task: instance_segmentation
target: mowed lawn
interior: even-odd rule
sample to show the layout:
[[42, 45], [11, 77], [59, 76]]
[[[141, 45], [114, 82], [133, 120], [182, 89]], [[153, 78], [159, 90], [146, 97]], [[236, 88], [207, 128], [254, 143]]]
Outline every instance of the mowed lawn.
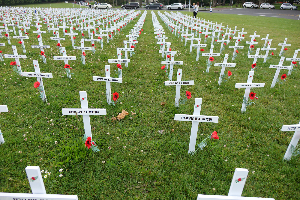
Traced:
[[[300, 118], [299, 114], [300, 78], [298, 65], [285, 81], [280, 80], [274, 88], [269, 88], [276, 70], [268, 68], [272, 64], [279, 64], [279, 43], [283, 42], [286, 37], [291, 45], [285, 53], [285, 57], [292, 57], [295, 50], [300, 48], [300, 21], [274, 18], [199, 13], [197, 17], [220, 23], [224, 26], [246, 30], [245, 39], [240, 44], [245, 46], [235, 58], [236, 67], [228, 69], [233, 73], [229, 79], [226, 75], [220, 87], [217, 83], [221, 68], [212, 66], [209, 73], [205, 73], [207, 57], [200, 57], [199, 61], [195, 61], [197, 51], [189, 52], [189, 45], [184, 46], [184, 41], [171, 33], [155, 11], [157, 17], [164, 28], [172, 49], [177, 52], [175, 59], [184, 63], [182, 66], [175, 66], [173, 80], [176, 80], [176, 72], [179, 68], [183, 70], [182, 80], [195, 80], [195, 86], [181, 86], [182, 98], [188, 89], [193, 96], [177, 109], [174, 105], [175, 86], [165, 86], [163, 82], [168, 80], [166, 74], [161, 68], [162, 58], [154, 34], [151, 11], [147, 11], [147, 16], [133, 56], [130, 59], [129, 68], [123, 67], [123, 80], [121, 84], [111, 83], [112, 92], [118, 92], [120, 97], [115, 106], [106, 104], [105, 83], [93, 81], [92, 76], [105, 76], [104, 67], [108, 64], [107, 60], [117, 58], [116, 48], [123, 47], [123, 42], [139, 17], [131, 22], [101, 50], [99, 42], [95, 45], [97, 49], [94, 55], [87, 50], [86, 65], [82, 65], [80, 59], [81, 51], [73, 49], [69, 36], [60, 44], [67, 49], [67, 55], [77, 56], [77, 61], [68, 61], [72, 68], [72, 79], [66, 78], [63, 61], [53, 61], [51, 57], [60, 55], [55, 41], [49, 39], [52, 33], [43, 34], [44, 45], [50, 45], [52, 49], [46, 49], [47, 64], [42, 63], [38, 49], [31, 49], [30, 45], [38, 45], [34, 26], [29, 32], [30, 39], [25, 41], [28, 59], [21, 59], [22, 71], [34, 71], [32, 60], [39, 60], [41, 72], [53, 73], [53, 79], [43, 79], [48, 102], [44, 103], [39, 97], [38, 90], [32, 86], [37, 79], [18, 76], [10, 66], [11, 58], [1, 62], [1, 82], [0, 105], [8, 105], [9, 113], [0, 113], [0, 127], [6, 142], [0, 146], [0, 192], [31, 193], [25, 170], [25, 166], [37, 166], [52, 173], [44, 179], [47, 194], [76, 194], [81, 200], [122, 198], [129, 199], [196, 199], [197, 194], [210, 194], [227, 195], [235, 168], [245, 168], [249, 170], [248, 178], [242, 195], [248, 197], [271, 197], [277, 199], [296, 199], [300, 196], [299, 187], [299, 154], [290, 161], [283, 161], [283, 157], [294, 132], [280, 132], [282, 125], [298, 124]], [[273, 39], [271, 47], [278, 48], [265, 64], [258, 58], [253, 83], [265, 83], [265, 87], [252, 89], [258, 98], [247, 109], [246, 114], [240, 111], [245, 89], [235, 89], [235, 83], [246, 83], [253, 59], [247, 59], [247, 42], [255, 30], [260, 37], [254, 49], [263, 47], [262, 38], [269, 34], [269, 38]], [[173, 121], [175, 114], [193, 114], [195, 98], [202, 98], [201, 115], [219, 116], [219, 124], [199, 123], [197, 145], [214, 131], [218, 132], [220, 140], [210, 140], [205, 148], [192, 155], [187, 154], [192, 122]], [[62, 108], [80, 108], [79, 91], [86, 91], [90, 108], [106, 108], [107, 116], [91, 116], [93, 139], [99, 146], [101, 152], [93, 152], [85, 148], [82, 138], [84, 133], [82, 116], [62, 116]], [[233, 39], [219, 57], [215, 57], [215, 62], [223, 62], [224, 54], [229, 54], [230, 63], [233, 51], [227, 47], [234, 44]], [[12, 49], [3, 36], [0, 43], [6, 43], [5, 47], [0, 47], [4, 54], [12, 54]], [[122, 121], [112, 120], [124, 109], [129, 113]], [[12, 44], [17, 46], [19, 55], [23, 55], [21, 47], [17, 39], [12, 39]], [[111, 76], [117, 77], [117, 66], [111, 63]], [[79, 46], [81, 37], [77, 36], [75, 45]], [[215, 43], [215, 51], [219, 52], [220, 44]], [[282, 70], [280, 75], [287, 74], [287, 70]], [[209, 52], [209, 46], [203, 52]], [[87, 41], [84, 46], [91, 46]], [[47, 28], [44, 23], [42, 30]], [[62, 29], [59, 36], [63, 36]], [[290, 65], [290, 61], [283, 64]], [[209, 38], [207, 44], [211, 42]]]

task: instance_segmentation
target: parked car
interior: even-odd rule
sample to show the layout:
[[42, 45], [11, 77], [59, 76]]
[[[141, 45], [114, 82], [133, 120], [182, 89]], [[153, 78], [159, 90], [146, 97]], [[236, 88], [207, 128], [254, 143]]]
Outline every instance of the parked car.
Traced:
[[184, 9], [184, 6], [180, 3], [174, 3], [172, 4], [167, 6], [167, 9], [170, 9], [168, 10], [173, 9]]
[[131, 2], [127, 4], [121, 6], [121, 8], [128, 9], [135, 9], [139, 8], [139, 3], [137, 2]]
[[148, 9], [162, 9], [163, 8], [163, 4], [159, 3], [150, 3], [148, 6], [147, 4], [145, 8]]
[[284, 10], [283, 9], [297, 10], [297, 6], [293, 6], [292, 4], [288, 3], [283, 3], [280, 7], [280, 9]]
[[253, 8], [257, 9], [259, 6], [258, 5], [253, 3], [254, 2], [245, 2], [243, 5], [244, 8]]
[[268, 3], [262, 3], [260, 6], [261, 9], [275, 9], [275, 6]]
[[105, 9], [112, 8], [111, 4], [105, 3], [97, 3], [99, 4], [95, 4], [94, 7], [96, 9]]

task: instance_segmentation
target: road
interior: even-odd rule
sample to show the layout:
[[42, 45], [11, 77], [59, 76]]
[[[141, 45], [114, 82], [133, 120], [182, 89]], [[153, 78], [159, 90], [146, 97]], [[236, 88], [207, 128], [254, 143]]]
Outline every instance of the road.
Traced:
[[[213, 8], [213, 13], [228, 14], [244, 15], [259, 16], [269, 17], [282, 18], [297, 20], [299, 20], [300, 10], [300, 5], [298, 9], [299, 10], [288, 10], [262, 9], [238, 8]], [[200, 8], [199, 12], [209, 12], [209, 7], [207, 7], [207, 10], [201, 10]], [[171, 10], [174, 11], [188, 11], [188, 8], [187, 8], [183, 10]], [[138, 8], [141, 10], [145, 10], [145, 8]], [[168, 10], [165, 8], [161, 9], [164, 10]], [[192, 12], [192, 9], [189, 11]]]

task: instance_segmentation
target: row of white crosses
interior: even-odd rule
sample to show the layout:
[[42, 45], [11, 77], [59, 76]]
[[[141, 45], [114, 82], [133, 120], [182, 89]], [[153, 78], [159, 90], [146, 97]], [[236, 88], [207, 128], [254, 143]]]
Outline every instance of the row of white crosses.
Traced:
[[[120, 68], [118, 68], [118, 78], [115, 78], [111, 77], [110, 71], [110, 65], [105, 65], [105, 77], [97, 76], [93, 76], [93, 81], [105, 81], [106, 83], [106, 95], [107, 103], [110, 105], [112, 103], [111, 98], [111, 83], [114, 82], [118, 83], [122, 83], [122, 69]], [[134, 48], [127, 48], [127, 44], [135, 44], [139, 42], [137, 41], [133, 41], [133, 39], [132, 35], [129, 35], [129, 41], [127, 41], [123, 44], [125, 44], [125, 48], [117, 48], [117, 59], [108, 59], [108, 63], [115, 63], [120, 64], [125, 63], [125, 66], [128, 67], [128, 63], [130, 62], [130, 59], [128, 59], [128, 53], [126, 52], [133, 52], [134, 50]], [[141, 25], [139, 26], [140, 30], [143, 24], [143, 20], [144, 20], [147, 13], [148, 12], [144, 12], [144, 13], [140, 19], [139, 20], [137, 24]], [[125, 59], [122, 59], [122, 51], [125, 51]], [[133, 38], [137, 39], [136, 37]]]
[[78, 200], [78, 196], [76, 195], [70, 195], [50, 194], [46, 194], [46, 191], [41, 173], [40, 167], [38, 166], [27, 166], [25, 169], [27, 176], [28, 182], [29, 182], [32, 193], [33, 194], [25, 193], [4, 193], [0, 192], [0, 199], [3, 200], [26, 200], [55, 200]]
[[[178, 69], [177, 74], [177, 79], [176, 81], [172, 81], [173, 71], [173, 65], [183, 65], [183, 61], [174, 61], [174, 57], [177, 52], [178, 51], [170, 51], [170, 48], [171, 42], [169, 46], [167, 46], [166, 52], [164, 48], [159, 49], [159, 53], [166, 54], [166, 61], [162, 61], [161, 64], [170, 65], [169, 77], [169, 81], [165, 81], [165, 85], [168, 86], [175, 85], [176, 87], [175, 103], [175, 107], [179, 107], [180, 95], [180, 90], [182, 85], [194, 85], [194, 81], [193, 80], [187, 81], [183, 81], [181, 80], [182, 76], [182, 69]], [[158, 39], [157, 45], [158, 43], [160, 46], [164, 46], [165, 42], [161, 41], [165, 41], [166, 37], [165, 37], [163, 28], [158, 21], [154, 12], [152, 12], [152, 20], [154, 28], [154, 34], [156, 34], [155, 38]], [[171, 60], [169, 60], [168, 55], [169, 55]]]
[[[0, 105], [0, 113], [4, 112], [8, 112], [8, 108], [7, 105]], [[1, 128], [0, 130], [0, 144], [3, 144], [5, 142], [4, 139], [3, 135], [1, 131]]]
[[261, 199], [270, 200], [276, 200], [272, 198], [248, 197], [241, 197], [247, 178], [249, 170], [242, 168], [236, 168], [232, 179], [231, 184], [229, 191], [228, 196], [218, 195], [208, 195], [198, 194], [197, 199], [198, 200], [257, 200]]

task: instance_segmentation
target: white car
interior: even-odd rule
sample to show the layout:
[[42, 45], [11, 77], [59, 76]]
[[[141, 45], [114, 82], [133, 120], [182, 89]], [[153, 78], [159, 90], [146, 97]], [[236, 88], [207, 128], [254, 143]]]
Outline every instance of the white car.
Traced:
[[256, 8], [260, 7], [252, 2], [245, 2], [243, 5], [244, 8], [253, 8], [258, 9]]
[[260, 6], [261, 9], [275, 9], [275, 6], [268, 3], [262, 3]]
[[280, 9], [284, 9], [297, 10], [297, 7], [292, 5], [293, 4], [287, 3], [283, 3], [280, 7]]
[[180, 10], [184, 9], [184, 6], [180, 3], [174, 3], [172, 4], [167, 6], [167, 9], [170, 9], [168, 10], [173, 9], [182, 9]]
[[112, 6], [110, 4], [106, 3], [99, 3], [96, 5], [94, 5], [94, 8], [97, 9], [105, 9], [112, 8]]

